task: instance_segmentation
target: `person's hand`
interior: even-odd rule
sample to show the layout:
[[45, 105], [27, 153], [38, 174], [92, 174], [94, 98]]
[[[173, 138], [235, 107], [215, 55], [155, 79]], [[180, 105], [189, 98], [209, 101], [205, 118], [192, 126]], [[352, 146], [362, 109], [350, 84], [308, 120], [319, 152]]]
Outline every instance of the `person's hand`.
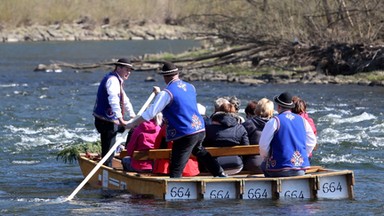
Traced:
[[136, 126], [132, 123], [127, 123], [125, 126], [126, 129], [131, 129], [135, 127]]
[[157, 86], [153, 86], [153, 91], [156, 95], [157, 94], [162, 90]]
[[125, 121], [123, 118], [119, 118], [119, 125], [122, 126], [126, 126], [128, 122], [129, 121]]

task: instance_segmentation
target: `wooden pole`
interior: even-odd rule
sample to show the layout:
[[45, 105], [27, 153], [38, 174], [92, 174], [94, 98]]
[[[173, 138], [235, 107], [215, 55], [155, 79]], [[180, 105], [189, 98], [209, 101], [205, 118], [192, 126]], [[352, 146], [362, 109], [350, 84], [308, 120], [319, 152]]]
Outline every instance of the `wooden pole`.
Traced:
[[[108, 152], [98, 163], [84, 179], [80, 184], [71, 194], [66, 200], [67, 201], [72, 200], [74, 197], [83, 187], [97, 171], [106, 160], [114, 153], [116, 149], [127, 135], [130, 129], [126, 129], [122, 134], [120, 138], [116, 140], [115, 144], [112, 146]], [[155, 91], [156, 87], [154, 87], [154, 90], [149, 97], [145, 103], [139, 111], [134, 119], [132, 119], [128, 122], [132, 122], [137, 118], [141, 116], [141, 115], [149, 105], [155, 96]]]

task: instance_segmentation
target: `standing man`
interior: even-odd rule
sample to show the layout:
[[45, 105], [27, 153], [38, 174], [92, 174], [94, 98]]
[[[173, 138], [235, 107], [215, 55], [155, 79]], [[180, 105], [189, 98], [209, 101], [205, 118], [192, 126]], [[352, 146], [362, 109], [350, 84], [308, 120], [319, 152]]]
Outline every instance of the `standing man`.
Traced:
[[290, 93], [285, 92], [273, 98], [277, 106], [277, 110], [279, 114], [267, 122], [262, 132], [259, 143], [260, 155], [265, 161], [260, 165], [266, 177], [276, 177], [297, 176], [305, 174], [305, 169], [310, 166], [308, 157], [312, 151], [316, 144], [316, 137], [309, 123], [305, 119], [298, 115], [291, 112], [291, 109], [295, 107]]
[[[123, 88], [123, 84], [124, 80], [127, 80], [133, 68], [129, 60], [122, 58], [115, 63], [115, 70], [105, 75], [99, 86], [96, 101], [93, 112], [95, 119], [95, 125], [98, 132], [100, 133], [102, 149], [102, 158], [106, 155], [115, 142], [117, 132], [128, 123], [124, 119], [124, 112], [126, 111], [131, 118], [135, 117], [135, 113], [133, 109], [132, 105]], [[105, 165], [110, 165], [113, 155], [105, 162]]]
[[141, 116], [131, 123], [127, 124], [126, 128], [132, 128], [144, 121], [148, 121], [154, 117], [157, 113], [162, 112], [167, 122], [166, 135], [166, 141], [173, 141], [172, 153], [170, 169], [170, 178], [180, 178], [187, 162], [190, 157], [191, 153], [196, 156], [211, 173], [215, 176], [222, 177], [227, 177], [218, 163], [202, 145], [203, 140], [205, 136], [205, 126], [203, 118], [198, 111], [196, 97], [196, 89], [192, 84], [185, 82], [179, 79], [179, 70], [172, 62], [165, 62], [159, 74], [163, 75], [164, 80], [167, 85], [166, 88], [158, 93], [153, 103]]

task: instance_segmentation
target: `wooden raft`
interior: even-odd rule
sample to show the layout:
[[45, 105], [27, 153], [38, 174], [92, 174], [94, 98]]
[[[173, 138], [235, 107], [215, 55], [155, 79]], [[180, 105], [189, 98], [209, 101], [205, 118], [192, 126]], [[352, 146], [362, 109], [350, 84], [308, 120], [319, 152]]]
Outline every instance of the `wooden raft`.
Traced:
[[[221, 147], [205, 147], [205, 148], [211, 155], [215, 157], [220, 156], [243, 155], [259, 155], [259, 145], [248, 145], [247, 146], [243, 146]], [[142, 160], [165, 159], [169, 159], [171, 155], [172, 150], [170, 149], [150, 149], [152, 150], [144, 151], [134, 151], [133, 156], [134, 159], [138, 160]], [[124, 157], [127, 156], [127, 152], [125, 150], [120, 153], [119, 159]]]

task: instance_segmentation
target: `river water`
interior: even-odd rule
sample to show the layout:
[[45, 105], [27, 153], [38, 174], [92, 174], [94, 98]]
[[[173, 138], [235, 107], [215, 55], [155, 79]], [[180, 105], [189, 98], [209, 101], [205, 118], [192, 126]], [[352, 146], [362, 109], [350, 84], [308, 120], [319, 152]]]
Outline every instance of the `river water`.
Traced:
[[[184, 201], [171, 202], [148, 199], [137, 199], [127, 194], [113, 193], [87, 186], [78, 193], [74, 200], [67, 202], [62, 201], [81, 183], [83, 177], [77, 163], [69, 164], [55, 158], [57, 153], [64, 148], [82, 141], [97, 141], [98, 135], [93, 124], [92, 110], [98, 85], [105, 72], [101, 69], [85, 72], [78, 72], [65, 68], [62, 73], [32, 72], [39, 63], [49, 64], [51, 59], [75, 63], [93, 63], [113, 58], [136, 56], [146, 53], [172, 52], [178, 53], [199, 44], [193, 41], [114, 41], [100, 42], [53, 42], [0, 44], [0, 175], [0, 215], [181, 215], [308, 215], [381, 215], [384, 210], [383, 194], [384, 182], [384, 104], [383, 100], [384, 88], [353, 85], [305, 85], [301, 84], [248, 86], [233, 83], [213, 82], [194, 82], [198, 92], [198, 101], [207, 106], [207, 114], [213, 111], [213, 101], [216, 97], [234, 95], [241, 99], [243, 109], [249, 100], [265, 97], [270, 98], [286, 90], [305, 99], [308, 103], [309, 112], [317, 124], [320, 148], [314, 153], [312, 165], [321, 165], [329, 168], [355, 170], [355, 200], [264, 200], [260, 201], [232, 200]], [[153, 84], [164, 88], [162, 78], [153, 72], [134, 72], [124, 86], [137, 112], [151, 92]], [[157, 82], [143, 82], [147, 76], [154, 76]]]

